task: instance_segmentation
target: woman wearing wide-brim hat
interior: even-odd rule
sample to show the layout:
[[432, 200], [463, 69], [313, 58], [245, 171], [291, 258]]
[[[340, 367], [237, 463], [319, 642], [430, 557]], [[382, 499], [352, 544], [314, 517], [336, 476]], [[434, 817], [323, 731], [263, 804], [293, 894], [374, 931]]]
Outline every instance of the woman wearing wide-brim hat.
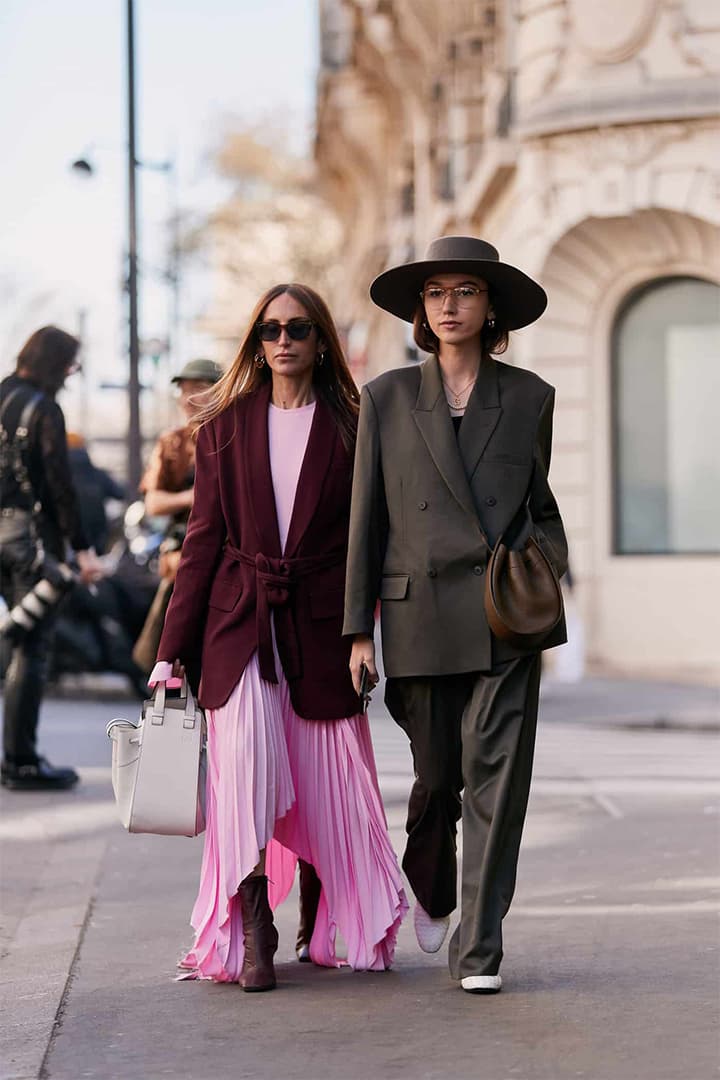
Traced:
[[415, 926], [420, 947], [432, 953], [442, 946], [456, 902], [456, 823], [463, 814], [462, 917], [449, 945], [450, 972], [468, 992], [496, 992], [501, 988], [502, 920], [510, 905], [529, 790], [537, 715], [541, 651], [566, 640], [563, 620], [533, 647], [513, 645], [491, 632], [484, 606], [485, 573], [492, 548], [512, 525], [518, 546], [532, 535], [560, 577], [566, 568], [567, 546], [561, 518], [548, 482], [555, 390], [533, 373], [494, 359], [507, 348], [509, 333], [539, 319], [546, 306], [545, 290], [522, 271], [501, 261], [495, 247], [474, 237], [444, 237], [431, 242], [424, 260], [390, 269], [373, 281], [370, 294], [375, 304], [413, 325], [416, 344], [430, 355], [423, 363], [387, 371], [362, 390], [352, 498], [344, 634], [354, 636], [350, 667], [357, 687], [363, 662], [376, 679], [372, 618], [378, 597], [382, 602], [382, 638], [387, 707], [411, 740], [416, 778], [409, 801], [404, 867], [416, 897]]

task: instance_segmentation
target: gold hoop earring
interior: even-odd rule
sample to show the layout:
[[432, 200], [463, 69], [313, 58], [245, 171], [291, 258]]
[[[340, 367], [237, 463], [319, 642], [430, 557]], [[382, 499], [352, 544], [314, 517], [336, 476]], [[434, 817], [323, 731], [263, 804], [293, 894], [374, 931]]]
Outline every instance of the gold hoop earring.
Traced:
[[327, 353], [326, 351], [322, 351], [317, 354], [316, 360], [317, 366], [322, 366], [325, 361]]
[[254, 358], [254, 362], [257, 368], [261, 368], [266, 364], [266, 357], [262, 354], [257, 354]]

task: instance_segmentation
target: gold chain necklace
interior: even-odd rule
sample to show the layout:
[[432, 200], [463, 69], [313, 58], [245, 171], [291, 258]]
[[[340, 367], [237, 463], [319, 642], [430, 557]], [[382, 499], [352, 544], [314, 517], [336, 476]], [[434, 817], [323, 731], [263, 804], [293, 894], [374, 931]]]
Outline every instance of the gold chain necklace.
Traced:
[[457, 392], [453, 390], [443, 378], [442, 379], [443, 384], [450, 393], [453, 399], [452, 404], [454, 408], [462, 408], [462, 397], [475, 383], [477, 379], [476, 375], [464, 388]]

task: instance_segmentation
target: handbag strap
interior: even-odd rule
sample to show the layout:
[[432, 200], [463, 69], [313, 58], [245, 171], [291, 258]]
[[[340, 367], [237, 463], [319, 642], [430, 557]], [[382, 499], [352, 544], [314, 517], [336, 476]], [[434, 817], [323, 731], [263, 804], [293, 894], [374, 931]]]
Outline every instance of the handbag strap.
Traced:
[[533, 463], [530, 476], [525, 493], [517, 511], [513, 515], [509, 522], [497, 540], [495, 546], [496, 549], [501, 543], [505, 543], [506, 539], [511, 533], [521, 510], [525, 508], [530, 512], [529, 505], [531, 497], [536, 465], [535, 459]]
[[[202, 719], [202, 714], [196, 706], [195, 700], [186, 677], [183, 676], [180, 694], [180, 700], [185, 702], [183, 721], [183, 728], [194, 729], [196, 722]], [[163, 681], [158, 683], [153, 695], [150, 713], [151, 723], [157, 725], [163, 725], [166, 706], [166, 683]]]

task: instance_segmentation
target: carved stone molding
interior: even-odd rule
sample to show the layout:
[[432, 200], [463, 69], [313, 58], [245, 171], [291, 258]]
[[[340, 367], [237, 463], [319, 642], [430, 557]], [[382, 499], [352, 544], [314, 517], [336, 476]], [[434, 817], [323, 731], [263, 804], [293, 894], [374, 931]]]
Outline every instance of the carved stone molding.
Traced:
[[620, 164], [626, 169], [640, 168], [659, 156], [666, 147], [685, 141], [703, 128], [690, 122], [685, 124], [673, 123], [645, 125], [631, 125], [606, 129], [600, 134], [595, 132], [562, 134], [549, 137], [546, 143], [546, 149], [558, 153], [574, 156], [579, 162], [581, 169], [591, 172], [610, 163]]
[[597, 63], [617, 63], [628, 59], [641, 49], [648, 39], [660, 5], [657, 0], [604, 0], [600, 3], [589, 3], [585, 0], [568, 0], [569, 15], [574, 36], [579, 47]]

